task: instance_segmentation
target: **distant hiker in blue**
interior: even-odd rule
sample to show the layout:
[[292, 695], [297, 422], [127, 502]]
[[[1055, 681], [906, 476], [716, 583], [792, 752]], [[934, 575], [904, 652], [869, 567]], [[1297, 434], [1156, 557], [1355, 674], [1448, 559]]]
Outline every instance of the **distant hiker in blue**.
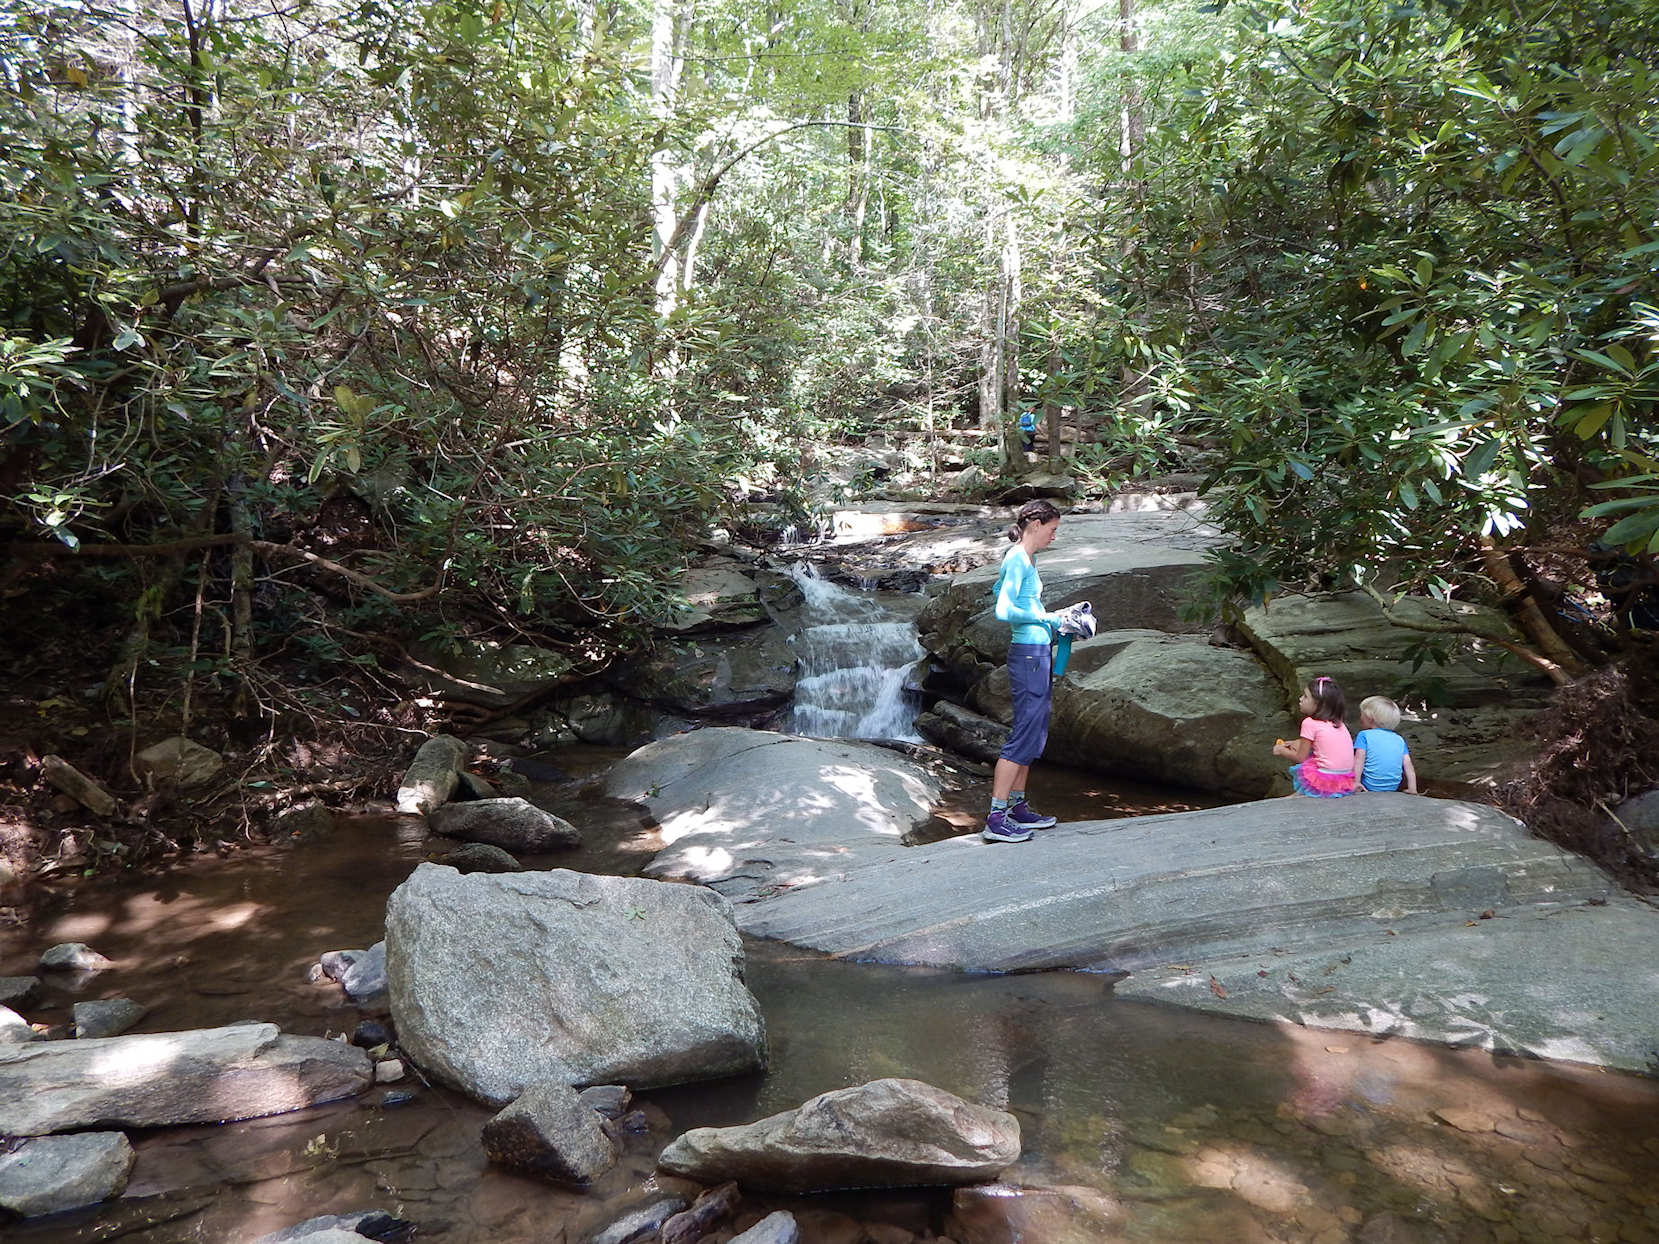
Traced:
[[1021, 413], [1018, 421], [1021, 437], [1021, 446], [1023, 451], [1029, 453], [1035, 451], [1035, 439], [1037, 424], [1036, 411], [1028, 408]]
[[1417, 778], [1407, 743], [1396, 731], [1402, 714], [1395, 702], [1383, 696], [1371, 696], [1360, 704], [1360, 732], [1354, 740], [1355, 791], [1397, 791], [1403, 783], [1408, 793], [1417, 794]]
[[1060, 616], [1044, 609], [1041, 602], [1042, 584], [1034, 563], [1035, 555], [1053, 543], [1061, 517], [1057, 508], [1048, 500], [1038, 499], [1023, 504], [1006, 534], [1015, 545], [1006, 554], [993, 589], [996, 618], [1013, 626], [1008, 656], [1014, 723], [994, 769], [991, 809], [981, 836], [988, 842], [1022, 842], [1031, 839], [1033, 829], [1053, 827], [1057, 818], [1037, 814], [1024, 799], [1030, 766], [1041, 755], [1046, 744], [1051, 706], [1051, 638]]

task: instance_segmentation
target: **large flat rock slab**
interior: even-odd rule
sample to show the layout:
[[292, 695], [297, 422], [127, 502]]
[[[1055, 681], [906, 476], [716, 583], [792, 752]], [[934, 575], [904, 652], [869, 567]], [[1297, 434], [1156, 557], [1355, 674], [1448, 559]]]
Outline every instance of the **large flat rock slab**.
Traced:
[[1635, 899], [1616, 896], [1603, 905], [1496, 912], [1491, 918], [1431, 933], [1390, 936], [1385, 932], [1300, 953], [1207, 960], [1135, 974], [1115, 987], [1118, 997], [1172, 1003], [1238, 1017], [1291, 1021], [1314, 1027], [1400, 1036], [1597, 1065], [1659, 1076], [1659, 911]]
[[737, 903], [737, 920], [744, 931], [855, 960], [997, 972], [1065, 968], [1134, 972], [1171, 964], [1263, 953], [1315, 951], [1340, 938], [1461, 927], [1485, 911], [1507, 912], [1604, 900], [1612, 888], [1604, 874], [1583, 860], [1528, 835], [1518, 823], [1488, 806], [1399, 795], [1362, 795], [1336, 801], [1281, 799], [1165, 816], [1063, 824], [1015, 847], [957, 838], [923, 848], [894, 848], [798, 887]]
[[282, 1034], [273, 1024], [255, 1023], [213, 1029], [33, 1043], [0, 1048], [0, 1134], [17, 1136], [110, 1127], [149, 1127], [190, 1123], [216, 1123], [291, 1111], [357, 1094], [372, 1083], [372, 1064], [364, 1051], [343, 1042]]
[[644, 804], [659, 823], [667, 846], [644, 871], [651, 877], [693, 879], [731, 896], [806, 884], [838, 874], [868, 856], [885, 858], [906, 832], [926, 822], [939, 795], [939, 782], [925, 769], [890, 749], [849, 740], [820, 740], [739, 728], [711, 728], [665, 738], [641, 748], [612, 768], [605, 780], [604, 793]]

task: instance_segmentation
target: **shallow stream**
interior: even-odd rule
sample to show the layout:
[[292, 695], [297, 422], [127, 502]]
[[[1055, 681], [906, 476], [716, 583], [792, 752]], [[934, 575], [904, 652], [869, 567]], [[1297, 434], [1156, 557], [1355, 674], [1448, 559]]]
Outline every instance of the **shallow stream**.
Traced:
[[[575, 1244], [651, 1195], [654, 1154], [681, 1129], [753, 1120], [826, 1090], [885, 1076], [913, 1076], [1018, 1115], [1025, 1149], [1008, 1183], [1075, 1188], [1069, 1199], [1100, 1217], [1097, 1238], [1157, 1241], [1659, 1241], [1659, 1083], [1582, 1068], [1283, 1026], [1257, 1025], [1113, 999], [1108, 980], [1074, 973], [988, 977], [842, 964], [771, 944], [750, 943], [749, 982], [766, 1015], [772, 1064], [766, 1074], [643, 1095], [648, 1131], [633, 1137], [625, 1161], [585, 1197], [486, 1168], [478, 1138], [488, 1110], [412, 1079], [413, 1100], [392, 1106], [383, 1087], [354, 1102], [225, 1126], [161, 1129], [134, 1137], [139, 1156], [125, 1198], [104, 1208], [10, 1229], [9, 1241], [243, 1241], [318, 1214], [380, 1207], [419, 1223], [419, 1241]], [[310, 1036], [350, 1031], [360, 1016], [334, 984], [307, 984], [307, 969], [323, 950], [367, 946], [381, 936], [384, 898], [420, 860], [449, 848], [410, 819], [359, 817], [317, 840], [193, 862], [158, 877], [90, 879], [0, 941], [0, 974], [30, 974], [39, 951], [59, 941], [85, 941], [117, 961], [114, 970], [53, 992], [28, 1018], [61, 1023], [75, 998], [129, 996], [151, 1006], [140, 1032], [206, 1026], [255, 1017]], [[798, 1210], [808, 1244], [892, 1244], [948, 1229], [949, 1194], [924, 1192], [745, 1202], [751, 1212], [784, 1204]], [[652, 826], [632, 807], [577, 794], [549, 805], [585, 829], [582, 849], [530, 865], [633, 873], [657, 846]], [[1045, 768], [1042, 805], [1068, 819], [1181, 809], [1182, 798]], [[971, 826], [984, 790], [963, 790], [947, 801], [947, 819]]]

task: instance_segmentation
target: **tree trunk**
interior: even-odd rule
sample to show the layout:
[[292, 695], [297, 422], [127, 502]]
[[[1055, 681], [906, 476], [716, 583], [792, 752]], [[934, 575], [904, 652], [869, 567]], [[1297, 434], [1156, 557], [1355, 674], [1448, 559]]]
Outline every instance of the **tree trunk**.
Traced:
[[1565, 643], [1545, 616], [1530, 591], [1517, 575], [1506, 554], [1488, 537], [1482, 537], [1481, 544], [1483, 561], [1487, 572], [1501, 592], [1504, 605], [1512, 613], [1521, 629], [1546, 657], [1574, 677], [1581, 676], [1587, 669], [1576, 653]]
[[655, 285], [657, 315], [665, 318], [677, 307], [682, 281], [680, 257], [672, 251], [679, 219], [675, 203], [684, 173], [666, 138], [684, 65], [683, 49], [690, 18], [690, 0], [655, 0], [651, 31], [651, 94], [653, 115], [665, 137], [651, 155], [651, 212], [653, 228], [653, 257], [657, 270]]

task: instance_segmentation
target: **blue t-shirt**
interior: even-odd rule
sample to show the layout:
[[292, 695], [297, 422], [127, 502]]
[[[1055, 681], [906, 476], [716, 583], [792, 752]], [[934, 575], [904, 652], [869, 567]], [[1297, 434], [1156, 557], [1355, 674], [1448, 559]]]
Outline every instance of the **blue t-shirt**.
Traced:
[[1361, 730], [1354, 742], [1355, 749], [1364, 749], [1365, 755], [1361, 784], [1366, 791], [1395, 791], [1399, 789], [1403, 778], [1403, 760], [1409, 753], [1406, 741], [1396, 732], [1379, 728]]
[[1042, 583], [1032, 560], [1017, 543], [1006, 554], [993, 589], [996, 618], [1013, 625], [1011, 643], [1048, 645], [1052, 631], [1047, 624], [1049, 615], [1041, 605]]

